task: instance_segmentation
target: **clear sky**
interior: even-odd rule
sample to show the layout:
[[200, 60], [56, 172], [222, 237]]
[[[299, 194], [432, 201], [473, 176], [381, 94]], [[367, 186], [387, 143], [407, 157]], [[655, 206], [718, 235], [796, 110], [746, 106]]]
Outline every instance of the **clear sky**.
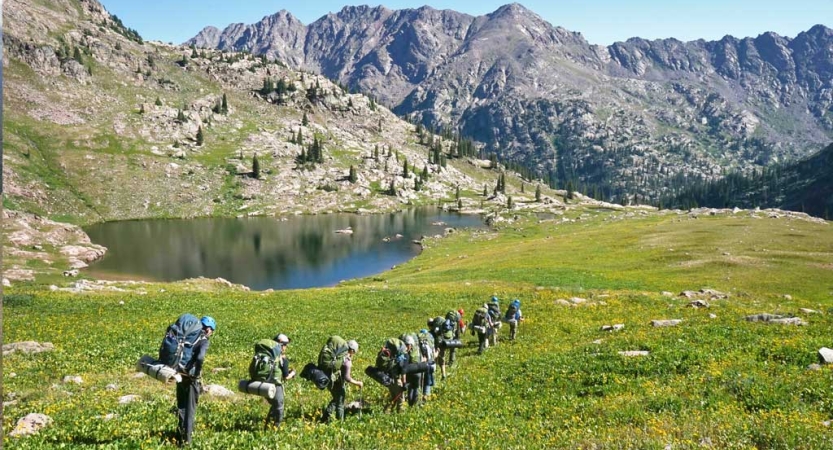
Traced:
[[[773, 31], [783, 36], [793, 37], [817, 24], [833, 27], [833, 0], [525, 0], [517, 2], [538, 14], [551, 24], [581, 33], [590, 43], [606, 45], [637, 36], [649, 39], [674, 37], [684, 41], [699, 39], [716, 40], [728, 34], [738, 37], [756, 36], [766, 31]], [[127, 26], [136, 29], [144, 39], [181, 43], [194, 36], [205, 26], [212, 25], [222, 29], [233, 22], [253, 23], [284, 8], [306, 25], [327, 14], [337, 12], [346, 5], [383, 5], [390, 9], [418, 8], [426, 4], [437, 9], [451, 9], [473, 15], [488, 14], [510, 0], [387, 0], [383, 3], [342, 0], [288, 1], [284, 0], [99, 0], [112, 13], [118, 15]]]

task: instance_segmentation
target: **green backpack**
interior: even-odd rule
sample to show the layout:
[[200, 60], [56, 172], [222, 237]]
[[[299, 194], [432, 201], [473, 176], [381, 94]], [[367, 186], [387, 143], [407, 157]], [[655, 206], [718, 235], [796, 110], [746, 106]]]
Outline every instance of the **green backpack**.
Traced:
[[323, 347], [319, 353], [318, 362], [318, 368], [327, 373], [334, 379], [340, 375], [340, 370], [343, 366], [344, 360], [348, 353], [348, 349], [347, 342], [339, 336], [331, 336]]
[[487, 326], [488, 322], [487, 320], [488, 310], [482, 307], [476, 310], [472, 320], [472, 324], [476, 326]]
[[276, 362], [280, 355], [281, 351], [280, 344], [273, 340], [269, 339], [262, 339], [257, 342], [254, 347], [254, 355], [249, 366], [249, 377], [251, 381], [271, 382], [275, 382], [274, 377]]
[[406, 360], [406, 346], [402, 340], [395, 338], [389, 338], [377, 355], [376, 364], [376, 368], [380, 369], [390, 374], [396, 374], [398, 367]]

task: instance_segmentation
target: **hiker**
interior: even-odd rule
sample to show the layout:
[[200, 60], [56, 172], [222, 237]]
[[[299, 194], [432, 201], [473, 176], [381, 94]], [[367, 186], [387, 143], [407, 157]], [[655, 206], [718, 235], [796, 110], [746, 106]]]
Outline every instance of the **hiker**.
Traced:
[[275, 384], [276, 388], [276, 393], [274, 399], [267, 399], [270, 407], [266, 420], [266, 425], [277, 427], [281, 425], [284, 415], [284, 391], [283, 382], [293, 378], [296, 373], [289, 368], [289, 360], [286, 355], [286, 348], [291, 341], [285, 334], [279, 334], [272, 339], [279, 347], [274, 354], [279, 355], [278, 361], [273, 362], [276, 367], [280, 372], [280, 380], [275, 372], [274, 368], [265, 382]]
[[440, 351], [437, 360], [441, 368], [442, 379], [445, 380], [447, 373], [446, 367], [454, 364], [456, 353], [458, 346], [454, 345], [447, 345], [452, 341], [458, 341], [461, 335], [461, 331], [465, 327], [460, 325], [464, 311], [460, 309], [457, 311], [451, 310], [446, 315], [438, 329], [440, 337], [437, 341]]
[[487, 306], [488, 312], [491, 320], [492, 326], [491, 338], [493, 346], [497, 346], [498, 336], [498, 330], [502, 327], [501, 318], [502, 316], [499, 303], [499, 300], [497, 296], [492, 296], [490, 301]]
[[521, 303], [519, 299], [514, 299], [510, 304], [504, 316], [504, 320], [509, 324], [510, 330], [510, 340], [514, 340], [517, 335], [518, 323], [524, 320], [520, 307]]
[[431, 393], [431, 389], [434, 385], [434, 363], [436, 356], [434, 336], [426, 329], [421, 329], [418, 336], [418, 343], [420, 348], [420, 352], [425, 361], [429, 363], [429, 370], [423, 375], [422, 392], [423, 400], [427, 400]]
[[476, 310], [473, 316], [470, 328], [472, 335], [477, 335], [479, 343], [477, 354], [480, 355], [488, 346], [488, 338], [493, 332], [493, 324], [488, 311], [488, 306], [485, 304]]
[[321, 421], [327, 424], [334, 412], [337, 420], [344, 420], [346, 389], [345, 382], [358, 386], [361, 390], [363, 386], [363, 381], [352, 379], [352, 359], [359, 349], [358, 343], [354, 339], [346, 342], [347, 352], [343, 357], [343, 361], [339, 370], [331, 384], [330, 389], [332, 399], [326, 408], [322, 416]]
[[377, 355], [376, 366], [387, 374], [390, 378], [392, 382], [386, 384], [390, 394], [390, 401], [387, 407], [400, 412], [404, 401], [404, 396], [407, 376], [403, 372], [403, 368], [409, 364], [409, 354], [413, 348], [415, 342], [411, 336], [403, 336], [405, 340], [394, 338], [387, 339]]
[[[406, 364], [412, 364], [428, 361], [421, 353], [417, 335], [414, 333], [406, 333], [399, 337], [405, 343], [407, 350], [407, 357]], [[409, 406], [413, 406], [417, 404], [422, 390], [423, 377], [423, 373], [410, 373], [405, 376], [405, 386], [407, 386], [407, 398]]]
[[211, 316], [205, 316], [200, 319], [201, 331], [196, 343], [192, 346], [189, 360], [182, 362], [183, 366], [182, 381], [177, 382], [176, 391], [177, 411], [178, 419], [177, 438], [180, 445], [189, 445], [194, 428], [196, 410], [200, 393], [202, 389], [201, 382], [201, 375], [206, 354], [209, 344], [209, 340], [216, 328], [216, 322]]

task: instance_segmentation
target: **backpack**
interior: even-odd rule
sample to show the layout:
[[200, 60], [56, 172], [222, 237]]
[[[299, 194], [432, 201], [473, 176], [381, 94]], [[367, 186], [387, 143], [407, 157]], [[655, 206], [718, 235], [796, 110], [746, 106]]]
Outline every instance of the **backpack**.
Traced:
[[504, 316], [505, 320], [508, 321], [516, 320], [516, 315], [519, 309], [517, 304], [513, 301], [509, 306]]
[[426, 358], [427, 362], [432, 363], [434, 360], [434, 336], [430, 333], [420, 333], [418, 341], [420, 349], [422, 356]]
[[194, 315], [186, 313], [180, 316], [175, 323], [171, 324], [167, 329], [166, 334], [161, 343], [159, 353], [159, 361], [164, 364], [172, 368], [179, 370], [183, 369], [191, 360], [194, 346], [204, 337], [200, 320]]
[[318, 368], [327, 373], [335, 380], [339, 375], [345, 359], [348, 353], [348, 349], [347, 342], [339, 336], [331, 336], [321, 350], [318, 357]]
[[397, 375], [400, 369], [407, 361], [406, 346], [402, 340], [394, 338], [390, 338], [385, 343], [377, 355], [375, 367], [385, 372], [393, 375]]
[[472, 321], [472, 325], [477, 326], [487, 326], [488, 324], [487, 315], [489, 311], [485, 308], [478, 308], [475, 312]]
[[488, 312], [491, 317], [492, 317], [493, 321], [500, 321], [501, 315], [499, 303], [495, 302], [493, 302], [488, 304]]
[[279, 357], [281, 352], [279, 343], [269, 339], [262, 339], [255, 344], [254, 349], [254, 355], [249, 366], [249, 377], [251, 381], [271, 382], [275, 382], [274, 375], [276, 362]]

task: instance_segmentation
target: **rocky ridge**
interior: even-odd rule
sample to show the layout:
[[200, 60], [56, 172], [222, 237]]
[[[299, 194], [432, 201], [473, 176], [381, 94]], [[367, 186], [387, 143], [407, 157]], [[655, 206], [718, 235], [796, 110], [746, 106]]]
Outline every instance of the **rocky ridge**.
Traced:
[[429, 7], [392, 11], [383, 7], [347, 6], [304, 27], [285, 10], [252, 25], [234, 24], [223, 30], [207, 29], [187, 42], [200, 46], [245, 50], [277, 57], [291, 66], [312, 70], [376, 96], [400, 114], [410, 115], [429, 125], [455, 127], [487, 145], [485, 149], [555, 176], [599, 189], [597, 197], [616, 201], [620, 195], [636, 193], [652, 199], [671, 192], [687, 177], [718, 179], [726, 166], [745, 170], [813, 153], [833, 140], [832, 30], [820, 24], [792, 39], [772, 33], [740, 39], [729, 36], [715, 42], [631, 39], [605, 47], [588, 44], [580, 34], [553, 26], [519, 4], [509, 4], [488, 15], [476, 17], [449, 10], [436, 10]]

